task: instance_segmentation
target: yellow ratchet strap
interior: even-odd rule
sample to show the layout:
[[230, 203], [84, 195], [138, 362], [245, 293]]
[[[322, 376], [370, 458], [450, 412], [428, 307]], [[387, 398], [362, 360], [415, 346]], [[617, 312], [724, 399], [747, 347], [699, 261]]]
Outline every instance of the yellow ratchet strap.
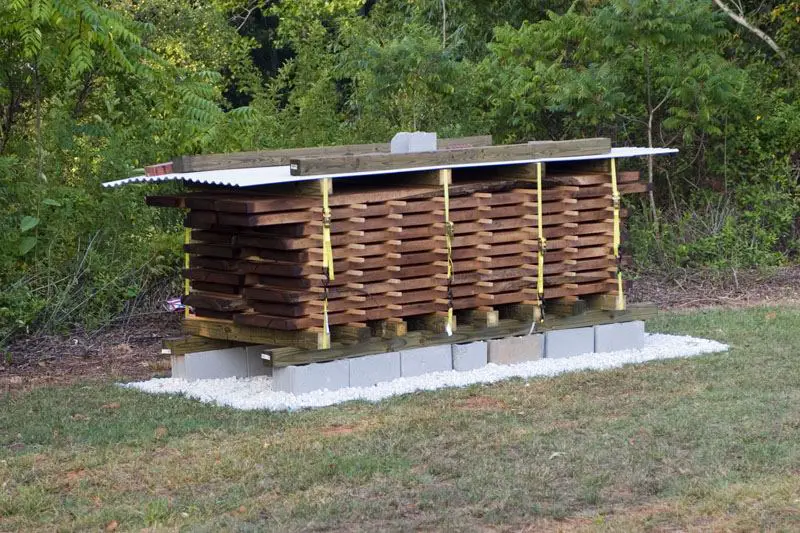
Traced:
[[[191, 240], [191, 228], [185, 226], [184, 237], [184, 244], [186, 245], [190, 244]], [[190, 256], [188, 252], [184, 247], [184, 268], [189, 270], [190, 264]], [[184, 277], [184, 296], [188, 296], [190, 292], [190, 281], [188, 277]], [[184, 317], [187, 318], [190, 316], [189, 306], [184, 302]]]
[[617, 181], [616, 163], [614, 158], [610, 159], [611, 167], [612, 192], [613, 212], [613, 251], [616, 262], [617, 291], [616, 306], [617, 310], [625, 310], [625, 299], [623, 289], [623, 284], [621, 266], [620, 245], [621, 241], [620, 228], [620, 196]]
[[543, 306], [544, 286], [544, 259], [547, 245], [543, 230], [542, 183], [543, 163], [537, 163], [537, 228], [539, 244], [538, 249], [537, 287], [538, 302], [540, 309], [540, 320], [544, 320]]
[[445, 224], [445, 231], [447, 255], [448, 300], [448, 309], [446, 329], [448, 336], [453, 335], [453, 308], [452, 285], [454, 274], [454, 267], [452, 257], [452, 243], [454, 236], [454, 225], [450, 218], [449, 207], [450, 209], [449, 186], [450, 176], [448, 172], [442, 181], [443, 185]]
[[328, 315], [328, 304], [327, 289], [323, 301], [323, 328], [322, 349], [330, 349], [330, 331]]
[[322, 348], [326, 349], [330, 348], [330, 331], [328, 311], [328, 285], [330, 281], [334, 279], [334, 264], [331, 239], [331, 213], [329, 203], [329, 194], [331, 191], [331, 183], [330, 178], [323, 178], [321, 181], [323, 200], [323, 223], [322, 227], [323, 237], [323, 274], [325, 275], [323, 301], [323, 331]]
[[331, 182], [329, 178], [322, 179], [323, 199], [323, 266], [326, 271], [326, 274], [329, 280], [335, 280], [334, 269], [334, 265], [331, 238], [331, 213], [329, 205], [329, 194], [331, 186]]

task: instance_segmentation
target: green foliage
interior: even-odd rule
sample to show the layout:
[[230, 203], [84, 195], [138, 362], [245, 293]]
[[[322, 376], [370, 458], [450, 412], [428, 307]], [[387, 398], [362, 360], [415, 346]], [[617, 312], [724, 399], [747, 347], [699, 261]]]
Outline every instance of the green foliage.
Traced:
[[762, 84], [763, 64], [754, 67], [731, 61], [724, 46], [732, 38], [723, 19], [711, 11], [711, 5], [684, 0], [675, 2], [616, 0], [592, 7], [584, 6], [534, 23], [499, 28], [479, 71], [495, 130], [504, 139], [605, 134], [624, 144], [679, 146], [682, 154], [672, 160], [658, 160], [654, 181], [661, 198], [658, 225], [641, 209], [633, 220], [633, 250], [641, 266], [751, 266], [780, 263], [796, 249], [797, 235], [792, 234], [800, 210], [797, 203], [798, 186], [796, 162], [793, 169], [790, 157], [798, 145], [797, 129], [800, 122], [789, 110], [797, 107], [797, 96], [784, 91], [773, 92]]
[[[0, 153], [0, 281], [0, 341], [16, 330], [57, 329], [79, 325], [95, 326], [164, 295], [164, 279], [172, 279], [178, 267], [177, 215], [156, 212], [143, 207], [142, 190], [106, 191], [98, 185], [105, 180], [127, 176], [133, 169], [181, 153], [202, 150], [216, 142], [219, 128], [227, 123], [221, 92], [231, 78], [244, 79], [254, 71], [244, 59], [252, 45], [226, 24], [223, 12], [191, 7], [188, 2], [179, 7], [187, 18], [163, 16], [168, 2], [117, 3], [110, 8], [79, 0], [44, 0], [36, 2], [13, 2], [0, 5]], [[179, 29], [178, 22], [205, 28], [204, 38], [187, 41], [180, 54], [165, 36]], [[243, 68], [228, 68], [231, 58], [239, 58]], [[218, 58], [213, 51], [224, 43], [228, 46]], [[215, 24], [202, 24], [203, 17]]]
[[649, 0], [508, 1], [422, 0], [312, 0], [249, 2], [242, 0], [114, 0], [98, 3], [81, 0], [11, 0], [0, 4], [0, 281], [0, 339], [17, 330], [52, 330], [82, 324], [95, 325], [163, 297], [179, 266], [179, 215], [143, 207], [143, 188], [107, 191], [99, 183], [133, 174], [135, 169], [185, 153], [383, 141], [399, 130], [434, 130], [444, 137], [492, 132], [496, 142], [607, 135], [621, 145], [660, 145], [680, 148], [678, 157], [656, 158], [652, 176], [656, 191], [652, 204], [632, 203], [631, 240], [637, 264], [645, 268], [754, 266], [780, 263], [797, 258], [800, 227], [800, 93], [797, 82], [799, 2], [739, 2], [748, 20], [772, 36], [786, 56], [785, 60], [709, 2]]

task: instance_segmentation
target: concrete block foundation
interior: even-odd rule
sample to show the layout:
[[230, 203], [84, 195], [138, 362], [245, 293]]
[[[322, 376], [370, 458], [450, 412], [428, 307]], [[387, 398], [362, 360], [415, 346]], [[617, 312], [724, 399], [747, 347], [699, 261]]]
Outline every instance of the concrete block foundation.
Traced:
[[172, 377], [180, 379], [193, 380], [205, 379], [240, 378], [270, 375], [271, 367], [265, 366], [260, 356], [263, 346], [249, 346], [183, 354], [171, 356]]
[[189, 380], [251, 377], [273, 375], [273, 390], [296, 394], [302, 394], [322, 389], [335, 390], [347, 387], [366, 387], [400, 378], [452, 370], [463, 371], [478, 369], [489, 363], [508, 365], [537, 360], [543, 357], [560, 358], [590, 353], [602, 353], [623, 350], [640, 349], [644, 348], [645, 326], [643, 320], [588, 327], [548, 331], [542, 334], [497, 339], [460, 344], [431, 346], [400, 351], [304, 365], [273, 368], [264, 364], [261, 356], [265, 346], [250, 346], [207, 351], [172, 356], [172, 377]]
[[382, 354], [351, 358], [350, 363], [350, 387], [369, 387], [381, 382], [389, 381], [401, 377], [401, 361], [400, 352], [392, 352]]
[[178, 379], [186, 379], [185, 362], [185, 355], [171, 355], [171, 377]]
[[272, 367], [263, 363], [265, 363], [261, 356], [267, 346], [260, 345], [262, 346], [246, 346], [247, 375], [251, 377], [268, 375], [272, 375]]
[[333, 391], [350, 386], [350, 359], [344, 359], [323, 363], [315, 363], [299, 366], [290, 366], [275, 368], [273, 372], [272, 386], [273, 390], [290, 393], [296, 395], [324, 389]]
[[642, 321], [633, 321], [627, 322], [594, 326], [594, 338], [595, 346], [594, 351], [600, 353], [623, 350], [640, 349], [644, 348], [645, 328], [645, 323]]
[[595, 352], [595, 332], [593, 327], [587, 327], [583, 328], [578, 328], [548, 331], [545, 334], [545, 358], [561, 358], [583, 354]]
[[484, 341], [478, 341], [466, 344], [456, 344], [452, 345], [453, 369], [457, 371], [467, 371], [477, 369], [486, 365], [488, 361], [488, 343]]
[[248, 377], [248, 370], [246, 352], [244, 348], [239, 347], [192, 353], [172, 357], [172, 377], [189, 380], [230, 378], [231, 377]]
[[452, 348], [450, 344], [446, 344], [400, 351], [401, 367], [401, 375], [404, 377], [411, 377], [436, 372], [448, 371], [453, 369], [453, 365]]
[[543, 356], [544, 350], [544, 335], [540, 334], [536, 334], [519, 337], [511, 337], [499, 339], [495, 339], [488, 341], [488, 362], [491, 363], [505, 365], [514, 364], [537, 360]]

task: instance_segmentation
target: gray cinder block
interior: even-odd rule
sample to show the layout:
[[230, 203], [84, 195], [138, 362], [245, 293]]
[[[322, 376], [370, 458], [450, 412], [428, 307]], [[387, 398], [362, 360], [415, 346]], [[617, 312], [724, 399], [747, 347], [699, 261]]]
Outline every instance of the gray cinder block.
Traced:
[[368, 387], [376, 384], [382, 382], [390, 381], [401, 377], [401, 361], [399, 352], [391, 352], [382, 354], [358, 357], [350, 359], [350, 387]]
[[390, 143], [390, 149], [391, 153], [408, 153], [409, 141], [411, 134], [407, 132], [398, 132], [392, 139]]
[[594, 351], [595, 332], [593, 327], [587, 327], [548, 331], [545, 334], [545, 357], [550, 358], [560, 358], [595, 352]]
[[437, 151], [437, 134], [434, 132], [398, 132], [393, 138], [390, 143], [390, 150], [392, 154], [401, 153]]
[[488, 362], [496, 364], [515, 364], [539, 359], [543, 356], [544, 348], [544, 336], [540, 334], [517, 337], [512, 337], [490, 340], [488, 343]]
[[415, 132], [410, 135], [408, 142], [408, 153], [417, 152], [428, 152], [437, 150], [437, 134], [434, 132]]
[[645, 325], [643, 321], [633, 321], [621, 323], [594, 326], [594, 332], [595, 352], [599, 353], [635, 349], [641, 349], [644, 347], [645, 329]]
[[421, 375], [434, 372], [447, 371], [452, 370], [453, 366], [451, 345], [447, 344], [400, 351], [401, 367], [401, 375], [404, 377], [409, 377]]
[[479, 341], [466, 344], [456, 344], [452, 345], [453, 369], [459, 371], [466, 371], [480, 368], [486, 365], [488, 360], [488, 351], [487, 342], [483, 341]]
[[185, 364], [185, 355], [171, 355], [171, 377], [178, 379], [186, 379]]
[[188, 380], [211, 379], [217, 379], [235, 377], [247, 377], [247, 367], [246, 352], [243, 347], [222, 349], [184, 354], [184, 378]]
[[263, 345], [256, 346], [249, 346], [245, 347], [247, 368], [247, 375], [251, 377], [267, 375], [271, 375], [272, 371], [272, 367], [266, 364], [261, 355], [268, 346]]
[[350, 360], [344, 359], [322, 363], [314, 363], [306, 365], [281, 367], [273, 369], [272, 389], [276, 391], [286, 392], [297, 395], [319, 390], [327, 389], [332, 391], [348, 387], [350, 378]]

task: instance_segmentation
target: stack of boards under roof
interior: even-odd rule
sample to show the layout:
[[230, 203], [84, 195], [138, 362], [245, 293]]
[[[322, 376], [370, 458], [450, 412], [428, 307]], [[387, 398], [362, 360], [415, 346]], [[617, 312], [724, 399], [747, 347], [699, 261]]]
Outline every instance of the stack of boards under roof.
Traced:
[[[228, 168], [291, 164], [291, 174], [303, 177], [302, 182], [245, 188], [199, 185], [182, 195], [147, 197], [151, 206], [187, 208], [185, 223], [191, 234], [185, 247], [190, 265], [183, 271], [191, 286], [183, 301], [194, 310], [189, 320], [211, 319], [239, 326], [289, 332], [319, 332], [324, 325], [323, 302], [327, 293], [328, 321], [333, 330], [398, 331], [404, 331], [406, 321], [421, 320], [433, 328], [443, 327], [443, 317], [451, 304], [460, 321], [484, 320], [490, 328], [500, 317], [536, 318], [540, 212], [546, 245], [544, 253], [544, 300], [552, 308], [593, 298], [617, 295], [617, 260], [613, 252], [613, 219], [612, 178], [608, 159], [550, 162], [543, 166], [540, 208], [537, 199], [537, 165], [523, 162], [545, 156], [563, 157], [609, 153], [608, 138], [517, 145], [469, 147], [488, 138], [453, 140], [446, 149], [418, 154], [389, 154], [375, 148], [312, 149], [237, 155], [184, 157], [174, 163], [182, 170], [213, 170], [223, 164]], [[320, 190], [327, 183], [333, 184], [329, 199], [334, 279], [328, 279], [323, 268], [323, 207]], [[620, 195], [647, 191], [636, 172], [616, 172]], [[451, 259], [455, 276], [448, 282], [445, 209], [453, 223]], [[321, 180], [308, 178], [365, 171], [373, 174]], [[305, 341], [292, 342], [283, 334], [282, 344], [313, 348]], [[443, 165], [471, 165], [441, 170]]]

